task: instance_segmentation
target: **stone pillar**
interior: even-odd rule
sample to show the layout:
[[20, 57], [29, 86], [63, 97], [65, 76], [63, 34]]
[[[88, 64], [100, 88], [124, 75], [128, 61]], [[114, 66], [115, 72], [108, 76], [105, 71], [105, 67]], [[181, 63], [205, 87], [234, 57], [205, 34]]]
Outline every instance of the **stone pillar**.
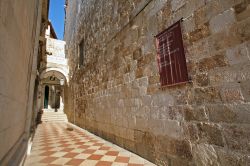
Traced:
[[48, 109], [52, 109], [53, 107], [53, 102], [54, 96], [53, 89], [54, 87], [50, 85], [49, 88], [49, 94], [48, 105]]
[[61, 87], [60, 94], [60, 109], [59, 107], [60, 111], [62, 111], [64, 110], [63, 95], [63, 92], [64, 94], [63, 89], [61, 85], [60, 89]]

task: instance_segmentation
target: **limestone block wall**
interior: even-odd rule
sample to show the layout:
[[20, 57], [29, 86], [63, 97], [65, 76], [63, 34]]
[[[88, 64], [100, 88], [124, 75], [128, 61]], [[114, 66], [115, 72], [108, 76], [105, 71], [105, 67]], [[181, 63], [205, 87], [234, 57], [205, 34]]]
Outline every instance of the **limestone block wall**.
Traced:
[[[15, 151], [18, 146], [24, 141], [24, 135], [26, 125], [28, 96], [29, 94], [29, 86], [33, 59], [32, 58], [34, 51], [35, 38], [36, 32], [39, 1], [27, 0], [25, 2], [17, 0], [0, 0], [0, 37], [1, 35], [0, 44], [0, 164], [7, 165], [2, 163], [3, 159], [8, 156], [8, 154], [11, 150]], [[18, 149], [19, 155], [25, 155], [23, 149]], [[18, 160], [18, 157], [14, 158]], [[14, 163], [14, 159], [11, 162]]]
[[[140, 155], [159, 165], [245, 165], [249, 164], [250, 120], [250, 53], [250, 16], [250, 5], [248, 0], [132, 0], [123, 1], [119, 0], [100, 1], [95, 0], [69, 1], [66, 12], [65, 39], [67, 43], [67, 54], [69, 58], [70, 74], [70, 86], [67, 91], [69, 100], [65, 108], [71, 122], [76, 122], [76, 124]], [[185, 52], [189, 75], [191, 82], [183, 85], [163, 88], [160, 85], [157, 62], [154, 36], [183, 17], [182, 27]], [[84, 40], [84, 66], [78, 69], [78, 45]]]

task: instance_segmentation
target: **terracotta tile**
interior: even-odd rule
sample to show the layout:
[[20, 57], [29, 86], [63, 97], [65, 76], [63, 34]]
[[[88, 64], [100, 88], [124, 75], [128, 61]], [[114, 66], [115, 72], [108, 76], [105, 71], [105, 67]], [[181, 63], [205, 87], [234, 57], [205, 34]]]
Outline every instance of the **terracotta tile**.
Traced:
[[100, 150], [108, 150], [112, 147], [102, 146], [102, 147], [98, 149]]
[[102, 155], [91, 155], [91, 156], [87, 158], [90, 160], [99, 160], [104, 156]]
[[67, 147], [71, 145], [72, 144], [63, 144], [58, 147]]
[[84, 151], [81, 153], [92, 154], [97, 150], [90, 149], [88, 149]]
[[93, 144], [93, 146], [102, 146], [104, 144], [102, 143], [97, 143]]
[[39, 155], [44, 156], [49, 156], [57, 152], [55, 151], [47, 151]]
[[55, 160], [59, 158], [56, 157], [48, 157], [44, 158], [44, 159], [39, 162], [41, 163], [51, 163]]
[[129, 157], [124, 157], [118, 156], [115, 161], [115, 162], [128, 163], [129, 163]]
[[61, 151], [67, 152], [69, 152], [75, 149], [73, 148], [66, 148]]
[[72, 158], [78, 155], [80, 153], [72, 153], [70, 152], [68, 153], [62, 157], [66, 158]]
[[91, 146], [86, 145], [82, 145], [77, 148], [87, 149]]
[[112, 156], [116, 156], [120, 153], [117, 151], [109, 151], [105, 154], [108, 155]]
[[67, 165], [79, 165], [85, 160], [81, 159], [74, 159], [70, 160], [70, 161], [65, 164]]
[[53, 149], [53, 147], [45, 147], [40, 150], [46, 150], [47, 151]]
[[78, 142], [78, 141], [74, 144], [79, 145], [84, 145], [86, 143], [84, 142]]
[[112, 162], [104, 161], [100, 161], [95, 165], [98, 166], [111, 166], [112, 164]]
[[95, 140], [90, 140], [89, 142], [97, 143], [99, 141]]

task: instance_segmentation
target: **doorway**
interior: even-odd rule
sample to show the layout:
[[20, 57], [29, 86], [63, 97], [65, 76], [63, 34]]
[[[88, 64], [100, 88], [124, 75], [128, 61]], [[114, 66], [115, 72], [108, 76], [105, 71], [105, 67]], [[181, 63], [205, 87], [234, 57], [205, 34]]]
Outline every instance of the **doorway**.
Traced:
[[47, 109], [48, 109], [49, 93], [49, 86], [45, 86], [45, 90], [44, 103], [44, 108]]

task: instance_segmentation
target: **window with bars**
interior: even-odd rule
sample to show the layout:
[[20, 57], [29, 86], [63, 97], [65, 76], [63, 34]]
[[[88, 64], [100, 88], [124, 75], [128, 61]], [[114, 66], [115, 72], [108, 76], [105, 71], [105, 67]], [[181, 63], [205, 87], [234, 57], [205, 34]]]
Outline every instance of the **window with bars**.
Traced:
[[156, 36], [157, 58], [159, 68], [160, 80], [162, 86], [170, 86], [187, 82], [189, 81], [188, 78], [187, 68], [185, 55], [184, 52], [183, 42], [181, 28], [181, 20], [180, 20]]
[[79, 49], [79, 56], [78, 54], [79, 58], [79, 63], [78, 61], [79, 67], [83, 66], [84, 62], [84, 41], [82, 40], [79, 45], [78, 51]]

